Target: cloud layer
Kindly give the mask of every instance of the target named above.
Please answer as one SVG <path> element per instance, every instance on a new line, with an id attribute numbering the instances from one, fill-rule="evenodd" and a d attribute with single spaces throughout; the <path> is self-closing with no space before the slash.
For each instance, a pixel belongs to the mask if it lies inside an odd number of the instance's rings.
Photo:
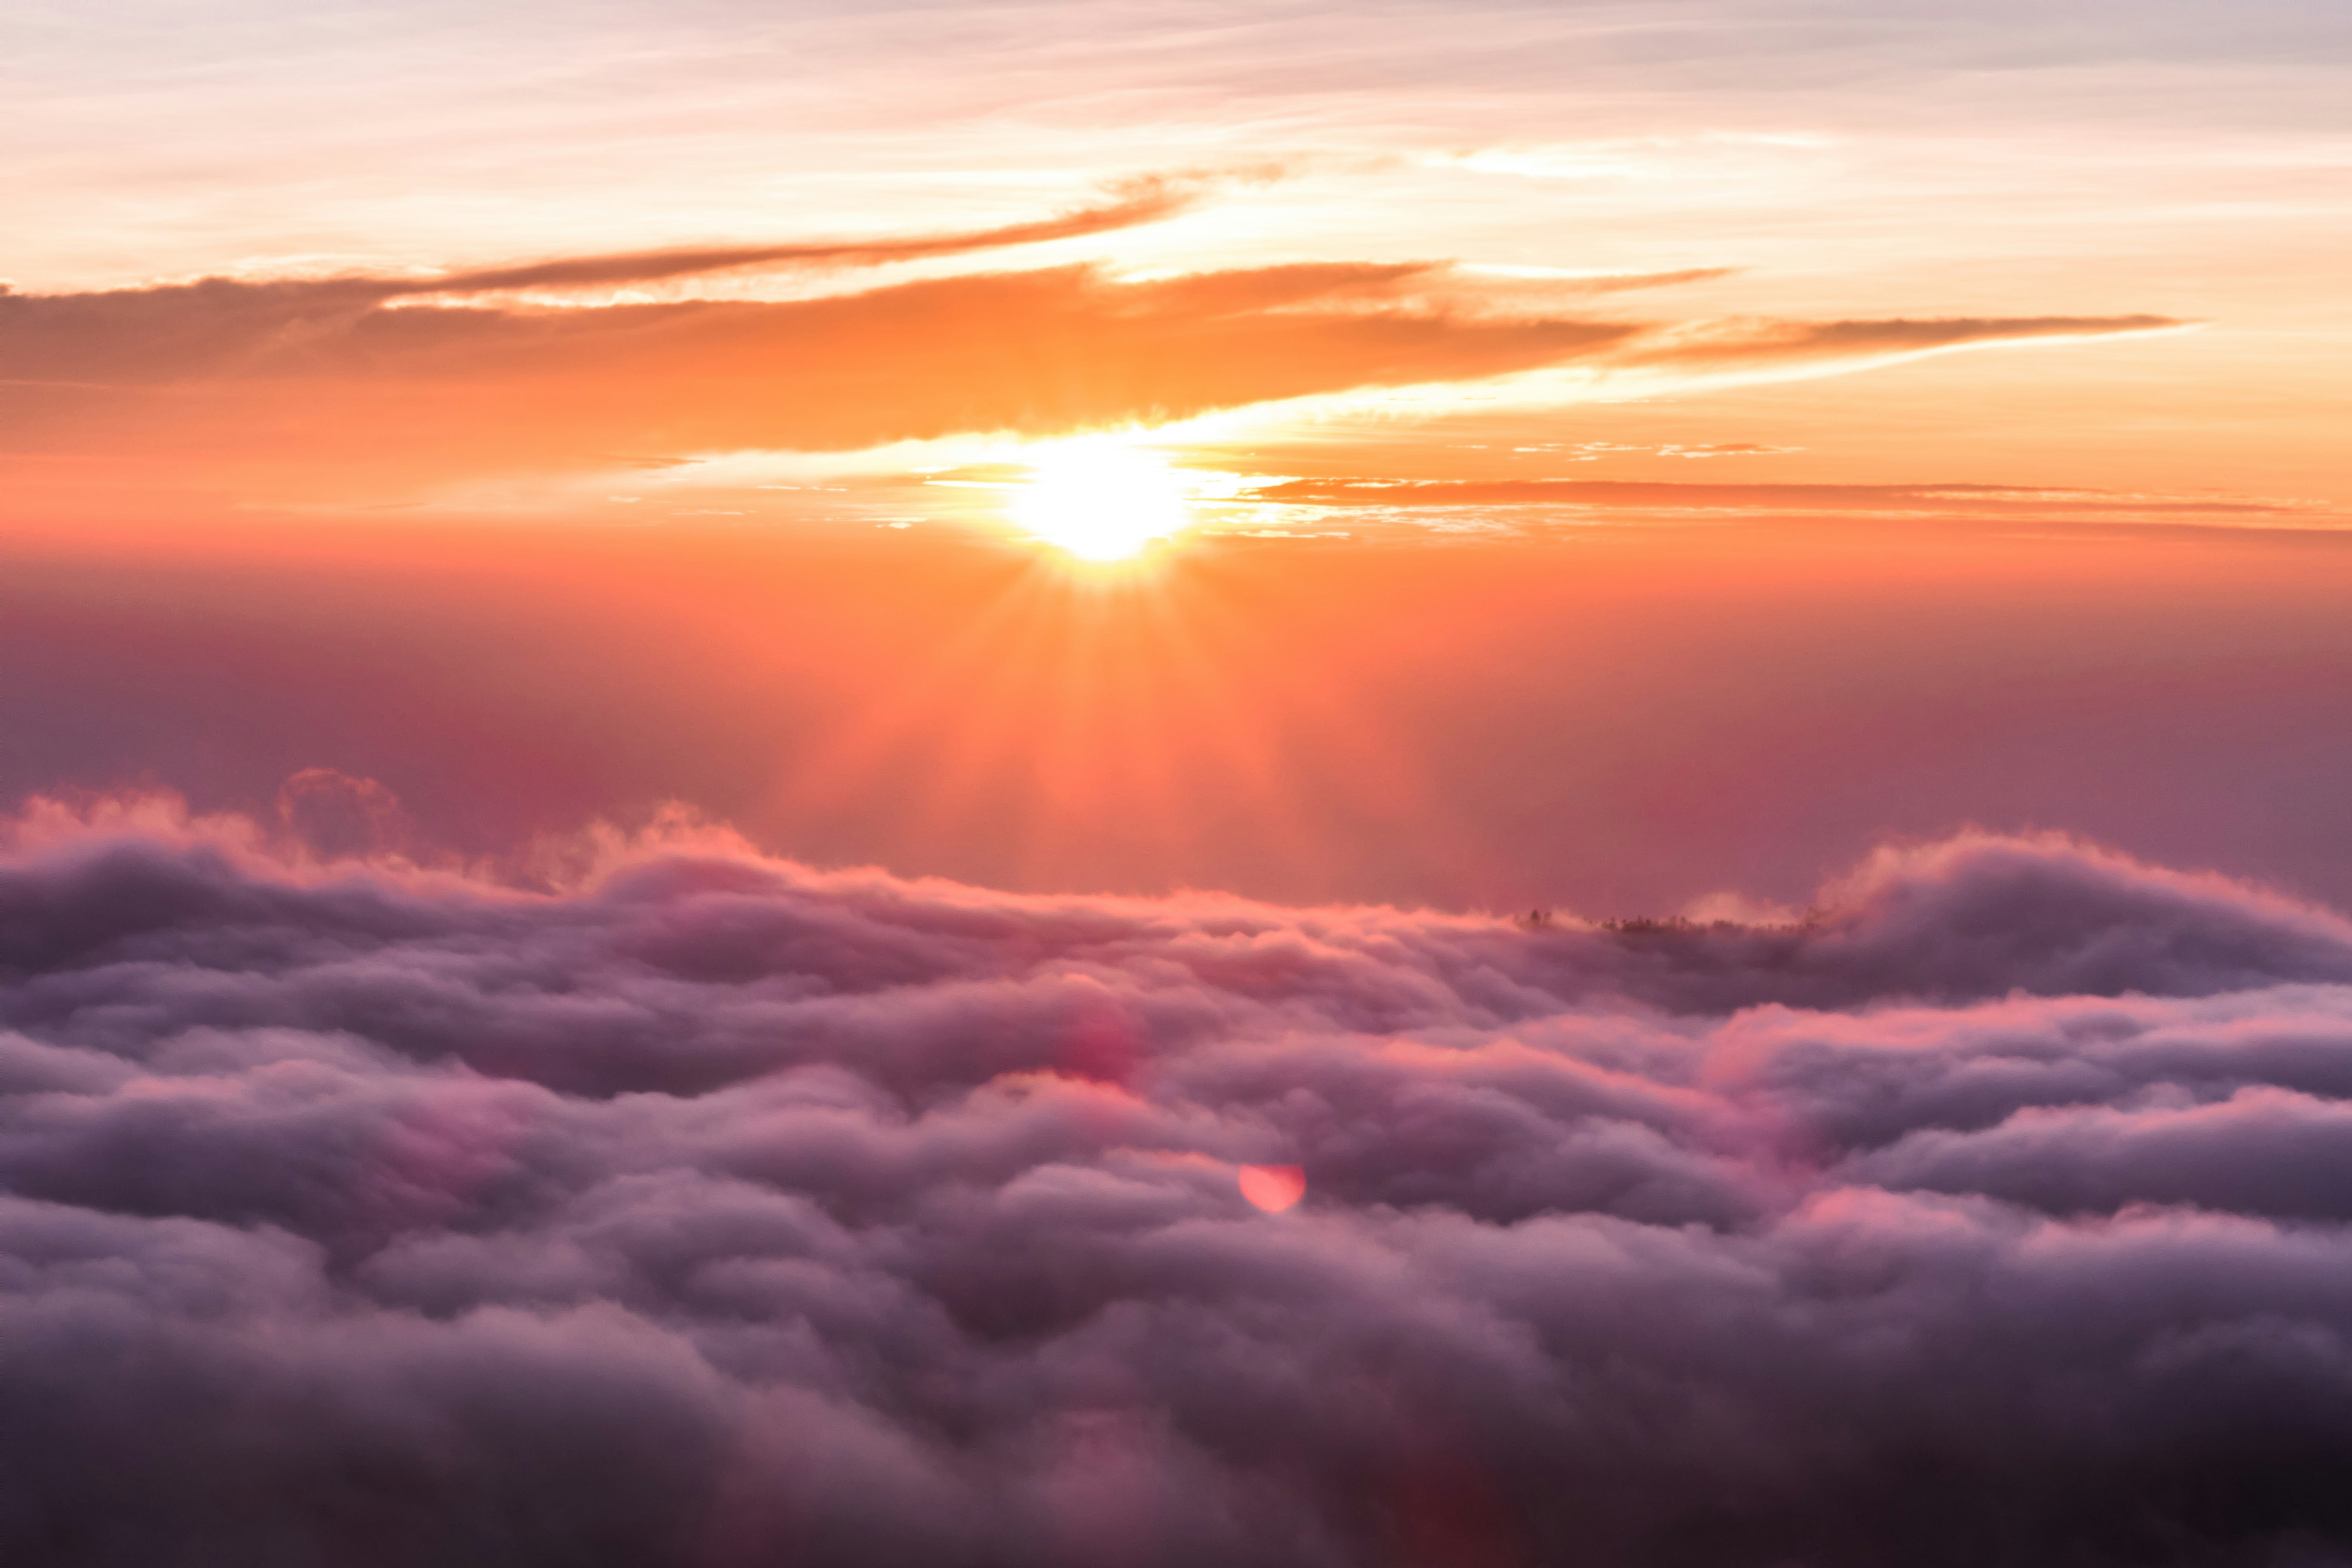
<path id="1" fill-rule="evenodd" d="M 1784 927 L 1592 926 L 1228 900 L 1037 899 L 762 861 L 717 842 L 641 846 L 583 892 L 540 898 L 415 872 L 276 865 L 238 831 L 156 826 L 26 834 L 0 873 L 0 1550 L 16 1562 L 577 1563 L 1736 1563 L 2332 1562 L 2352 1549 L 2340 1470 L 2351 1452 L 2352 926 L 2331 913 L 2053 840 L 1970 838 L 1879 857 L 1826 894 L 1832 912 Z M 1244 1200 L 1238 1170 L 1299 1165 L 1307 1199 L 1277 1215 Z"/>
<path id="2" fill-rule="evenodd" d="M 2158 330 L 2179 324 L 2156 315 L 1801 321 L 1759 318 L 1635 321 L 1591 318 L 1591 297 L 1719 279 L 1727 268 L 1536 279 L 1429 261 L 1304 261 L 1136 279 L 1095 263 L 928 278 L 805 299 L 588 299 L 561 291 L 654 283 L 740 268 L 847 269 L 1105 234 L 1179 214 L 1219 183 L 1278 177 L 1271 168 L 1153 176 L 1117 184 L 1103 202 L 1054 217 L 977 230 L 835 242 L 704 247 L 553 258 L 427 276 L 226 279 L 80 293 L 0 294 L 0 451 L 33 464 L 145 464 L 150 481 L 260 500 L 345 500 L 490 474 L 596 469 L 613 457 L 772 448 L 843 450 L 976 432 L 1048 436 L 1318 395 L 1466 383 L 1570 365 L 1666 386 L 1859 368 L 1958 346 Z"/>

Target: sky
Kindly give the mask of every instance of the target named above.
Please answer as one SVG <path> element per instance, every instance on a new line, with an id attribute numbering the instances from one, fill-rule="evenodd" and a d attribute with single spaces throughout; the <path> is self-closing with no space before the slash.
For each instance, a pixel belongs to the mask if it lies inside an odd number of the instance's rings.
<path id="1" fill-rule="evenodd" d="M 0 792 L 178 791 L 197 808 L 270 812 L 286 778 L 323 766 L 396 795 L 411 854 L 479 858 L 684 801 L 783 856 L 1035 890 L 1173 891 L 1661 915 L 1726 892 L 1783 904 L 1886 837 L 2045 827 L 2343 902 L 2352 891 L 2341 836 L 2343 424 L 2346 18 L 2309 5 L 1087 5 L 293 7 L 206 4 L 18 9 L 4 59 L 13 227 L 0 268 L 0 468 L 14 657 L 46 674 L 0 694 Z M 1099 512 L 1157 563 L 1089 574 L 1038 532 Z"/>
<path id="2" fill-rule="evenodd" d="M 12 1411 L 0 1548 L 12 1563 L 1727 1564 L 2352 1563 L 2334 1477 L 2352 1456 L 2352 1195 L 2338 1173 L 2352 1035 L 2352 9 L 2305 0 L 1741 0 L 547 5 L 22 0 L 1 16 L 0 751 L 0 1398 Z"/>

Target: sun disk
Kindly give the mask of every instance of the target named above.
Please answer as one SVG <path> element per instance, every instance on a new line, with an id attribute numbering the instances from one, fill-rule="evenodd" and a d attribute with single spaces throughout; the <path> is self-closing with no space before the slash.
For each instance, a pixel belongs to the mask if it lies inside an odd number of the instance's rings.
<path id="1" fill-rule="evenodd" d="M 1154 541 L 1174 534 L 1191 521 L 1182 481 L 1159 454 L 1107 436 L 1045 444 L 1032 448 L 1026 460 L 1034 478 L 1014 494 L 1014 518 L 1038 538 L 1087 562 L 1111 562 L 1135 557 Z"/>

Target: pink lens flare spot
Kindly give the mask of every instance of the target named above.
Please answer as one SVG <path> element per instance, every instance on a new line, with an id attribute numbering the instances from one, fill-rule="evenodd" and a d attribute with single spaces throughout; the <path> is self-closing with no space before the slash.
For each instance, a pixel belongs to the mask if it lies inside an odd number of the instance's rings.
<path id="1" fill-rule="evenodd" d="M 1302 1168 L 1296 1165 L 1245 1165 L 1238 1170 L 1238 1184 L 1243 1196 L 1256 1208 L 1270 1214 L 1282 1213 L 1296 1205 L 1303 1196 L 1306 1189 L 1306 1178 Z"/>

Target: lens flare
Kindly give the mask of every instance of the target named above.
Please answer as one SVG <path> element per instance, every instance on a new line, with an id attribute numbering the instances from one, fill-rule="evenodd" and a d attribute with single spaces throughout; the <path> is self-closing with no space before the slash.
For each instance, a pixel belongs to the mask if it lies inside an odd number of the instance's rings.
<path id="1" fill-rule="evenodd" d="M 1182 480 L 1157 453 L 1112 437 L 1089 437 L 1031 447 L 1025 459 L 1034 477 L 1013 494 L 1014 519 L 1038 539 L 1087 562 L 1116 562 L 1136 557 L 1155 541 L 1175 534 L 1191 521 Z"/>
<path id="2" fill-rule="evenodd" d="M 1295 1165 L 1247 1165 L 1238 1170 L 1238 1184 L 1243 1196 L 1255 1206 L 1269 1214 L 1279 1214 L 1296 1205 L 1303 1197 L 1306 1188 L 1306 1178 L 1302 1168 Z"/>

